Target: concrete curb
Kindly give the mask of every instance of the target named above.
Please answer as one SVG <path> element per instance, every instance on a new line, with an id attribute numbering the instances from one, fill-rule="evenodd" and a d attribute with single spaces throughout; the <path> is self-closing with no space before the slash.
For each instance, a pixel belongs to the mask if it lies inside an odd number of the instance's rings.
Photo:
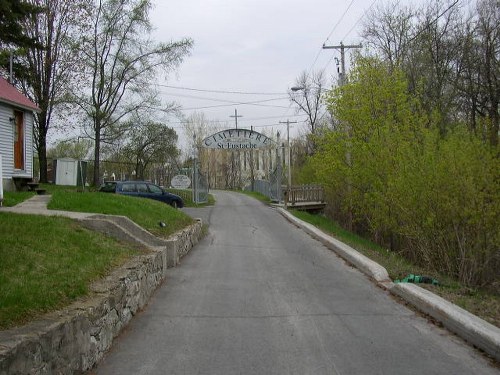
<path id="1" fill-rule="evenodd" d="M 378 285 L 404 300 L 420 311 L 430 316 L 440 322 L 449 330 L 494 358 L 495 360 L 500 362 L 500 329 L 495 326 L 436 295 L 429 291 L 414 284 L 400 283 L 396 284 L 391 281 L 385 268 L 361 254 L 349 246 L 326 234 L 312 225 L 297 218 L 282 208 L 276 208 L 279 213 L 292 223 L 300 228 L 332 250 L 345 260 L 376 281 Z"/>
<path id="2" fill-rule="evenodd" d="M 440 322 L 447 328 L 470 343 L 483 350 L 498 361 L 500 361 L 500 329 L 493 325 L 425 289 L 414 284 L 404 283 L 397 283 L 390 290 L 392 293 L 400 297 L 423 312 L 431 316 Z"/>

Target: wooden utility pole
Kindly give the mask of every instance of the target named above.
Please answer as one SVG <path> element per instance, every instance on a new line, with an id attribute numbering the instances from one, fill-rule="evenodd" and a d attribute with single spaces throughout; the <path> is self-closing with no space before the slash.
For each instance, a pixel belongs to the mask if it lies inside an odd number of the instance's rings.
<path id="1" fill-rule="evenodd" d="M 342 41 L 339 46 L 329 46 L 323 45 L 322 49 L 335 49 L 340 50 L 341 54 L 341 63 L 340 82 L 340 86 L 342 86 L 346 83 L 345 78 L 345 49 L 357 49 L 362 48 L 362 44 L 354 45 L 344 45 Z"/>
<path id="2" fill-rule="evenodd" d="M 289 121 L 287 118 L 287 121 L 283 122 L 281 121 L 278 123 L 287 124 L 287 137 L 288 157 L 288 188 L 291 188 L 291 165 L 292 167 L 291 159 L 291 155 L 290 138 L 290 134 L 289 130 L 290 128 L 290 124 L 297 123 L 296 121 Z"/>

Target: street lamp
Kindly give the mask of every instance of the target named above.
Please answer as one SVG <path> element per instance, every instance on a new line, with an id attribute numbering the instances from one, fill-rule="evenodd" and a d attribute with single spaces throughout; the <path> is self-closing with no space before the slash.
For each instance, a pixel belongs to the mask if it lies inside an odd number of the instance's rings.
<path id="1" fill-rule="evenodd" d="M 290 90 L 294 92 L 305 90 L 305 87 L 295 86 L 293 88 L 292 86 Z"/>

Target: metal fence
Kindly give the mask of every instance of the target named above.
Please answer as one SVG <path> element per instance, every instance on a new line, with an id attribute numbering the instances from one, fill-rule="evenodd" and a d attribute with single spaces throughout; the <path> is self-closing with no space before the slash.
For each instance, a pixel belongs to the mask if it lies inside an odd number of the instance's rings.
<path id="1" fill-rule="evenodd" d="M 271 172 L 269 176 L 269 180 L 256 180 L 250 185 L 246 186 L 244 190 L 257 192 L 266 196 L 272 201 L 279 202 L 283 200 L 283 189 L 281 185 L 282 179 L 282 167 L 280 163 L 273 172 Z"/>
<path id="2" fill-rule="evenodd" d="M 192 184 L 193 197 L 193 201 L 195 204 L 206 203 L 208 202 L 209 185 L 206 177 L 200 172 L 198 168 L 195 168 L 194 173 Z"/>

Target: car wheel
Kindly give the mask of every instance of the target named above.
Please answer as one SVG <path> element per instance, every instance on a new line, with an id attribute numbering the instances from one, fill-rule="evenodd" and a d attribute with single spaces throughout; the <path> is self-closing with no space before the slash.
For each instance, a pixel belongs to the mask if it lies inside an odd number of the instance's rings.
<path id="1" fill-rule="evenodd" d="M 172 201 L 171 204 L 172 207 L 176 209 L 178 208 L 178 203 L 176 201 Z"/>

